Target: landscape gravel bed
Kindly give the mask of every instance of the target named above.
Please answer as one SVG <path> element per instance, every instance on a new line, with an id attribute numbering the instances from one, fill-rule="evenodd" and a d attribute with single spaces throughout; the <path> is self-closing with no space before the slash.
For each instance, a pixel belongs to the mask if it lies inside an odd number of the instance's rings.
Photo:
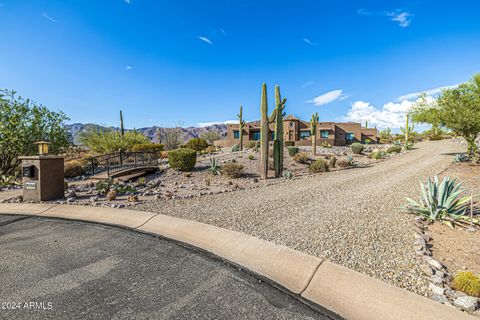
<path id="1" fill-rule="evenodd" d="M 419 142 L 412 151 L 369 167 L 355 168 L 310 176 L 260 188 L 185 199 L 161 199 L 137 205 L 135 209 L 160 213 L 194 220 L 246 233 L 321 257 L 423 295 L 428 295 L 428 280 L 422 273 L 416 261 L 413 247 L 414 235 L 412 227 L 413 216 L 405 214 L 400 208 L 405 202 L 404 197 L 418 197 L 418 180 L 443 171 L 452 160 L 452 153 L 463 151 L 462 145 L 445 141 Z"/>

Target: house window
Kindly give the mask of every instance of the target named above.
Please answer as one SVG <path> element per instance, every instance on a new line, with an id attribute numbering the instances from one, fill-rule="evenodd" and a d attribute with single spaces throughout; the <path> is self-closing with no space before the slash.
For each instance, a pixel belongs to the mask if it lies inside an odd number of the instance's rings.
<path id="1" fill-rule="evenodd" d="M 235 130 L 233 131 L 234 139 L 239 139 L 240 138 L 239 131 L 240 130 Z"/>
<path id="2" fill-rule="evenodd" d="M 292 122 L 289 123 L 290 128 L 293 128 L 294 127 L 294 123 Z"/>
<path id="3" fill-rule="evenodd" d="M 321 130 L 320 133 L 320 137 L 323 139 L 328 139 L 329 135 L 329 134 L 328 130 Z"/>
<path id="4" fill-rule="evenodd" d="M 308 139 L 306 138 L 310 137 L 310 131 L 300 131 L 300 138 L 303 139 Z"/>
<path id="5" fill-rule="evenodd" d="M 253 132 L 252 132 L 250 140 L 256 141 L 260 140 L 260 133 L 259 131 L 255 131 Z"/>
<path id="6" fill-rule="evenodd" d="M 353 141 L 354 139 L 354 133 L 346 133 L 345 137 L 346 141 Z"/>

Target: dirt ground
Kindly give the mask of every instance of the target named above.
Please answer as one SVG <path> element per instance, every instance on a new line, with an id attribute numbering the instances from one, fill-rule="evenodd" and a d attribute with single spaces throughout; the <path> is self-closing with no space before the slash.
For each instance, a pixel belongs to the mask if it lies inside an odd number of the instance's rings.
<path id="1" fill-rule="evenodd" d="M 441 262 L 448 267 L 449 271 L 453 274 L 459 271 L 466 270 L 480 274 L 480 231 L 471 232 L 461 228 L 452 229 L 447 226 L 436 223 L 429 225 L 428 230 L 433 238 L 432 243 L 432 249 L 433 257 Z M 480 202 L 480 165 L 471 165 L 467 163 L 455 164 L 452 163 L 441 175 L 446 176 L 456 177 L 459 181 L 463 181 L 463 185 L 466 192 L 473 192 L 476 198 L 477 207 Z"/>

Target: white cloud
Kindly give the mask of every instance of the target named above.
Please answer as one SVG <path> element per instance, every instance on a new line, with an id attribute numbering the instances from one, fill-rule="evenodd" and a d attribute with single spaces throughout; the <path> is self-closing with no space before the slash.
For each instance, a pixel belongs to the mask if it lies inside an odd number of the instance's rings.
<path id="1" fill-rule="evenodd" d="M 380 108 L 376 107 L 365 101 L 357 101 L 353 103 L 351 108 L 343 120 L 346 121 L 358 122 L 363 123 L 367 120 L 370 127 L 376 127 L 380 129 L 384 129 L 388 127 L 393 128 L 398 128 L 404 125 L 405 114 L 415 103 L 406 100 L 399 103 L 390 102 L 384 105 Z"/>
<path id="2" fill-rule="evenodd" d="M 217 124 L 237 124 L 238 122 L 238 120 L 227 120 L 225 121 L 221 121 L 203 122 L 197 123 L 197 126 L 200 127 L 205 127 Z"/>
<path id="3" fill-rule="evenodd" d="M 403 12 L 391 12 L 387 13 L 387 16 L 391 17 L 391 20 L 398 23 L 400 27 L 404 28 L 408 27 L 411 23 L 412 19 L 410 17 L 414 16 L 410 13 L 405 11 Z"/>
<path id="4" fill-rule="evenodd" d="M 55 23 L 58 21 L 48 15 L 47 13 L 42 13 L 42 17 L 43 17 L 48 20 L 54 23 Z"/>
<path id="5" fill-rule="evenodd" d="M 126 65 L 125 70 L 131 70 L 134 68 L 130 65 Z"/>
<path id="6" fill-rule="evenodd" d="M 309 87 L 309 86 L 314 84 L 316 82 L 312 81 L 308 81 L 302 85 L 302 88 L 306 88 Z"/>
<path id="7" fill-rule="evenodd" d="M 340 100 L 339 101 L 347 99 L 350 96 L 348 95 L 343 94 L 341 89 L 336 90 L 330 91 L 326 93 L 316 97 L 311 100 L 310 100 L 306 102 L 312 103 L 317 106 L 319 106 L 327 104 L 332 102 L 336 100 Z"/>
<path id="8" fill-rule="evenodd" d="M 399 10 L 385 12 L 372 12 L 362 8 L 356 11 L 359 15 L 370 16 L 376 16 L 389 17 L 391 21 L 398 23 L 399 27 L 405 28 L 411 25 L 413 14 L 409 12 L 405 11 Z"/>
<path id="9" fill-rule="evenodd" d="M 198 39 L 207 43 L 211 45 L 213 45 L 212 41 L 207 38 L 203 36 L 198 36 Z"/>
<path id="10" fill-rule="evenodd" d="M 307 38 L 304 38 L 303 41 L 308 44 L 312 46 L 314 46 L 317 44 L 313 42 L 309 39 Z"/>
<path id="11" fill-rule="evenodd" d="M 442 90 L 447 89 L 452 89 L 458 87 L 458 84 L 455 85 L 445 86 L 432 89 L 420 92 L 416 92 L 403 95 L 397 98 L 397 101 L 399 101 L 417 99 L 420 94 L 425 92 L 427 96 L 433 96 L 439 94 Z"/>

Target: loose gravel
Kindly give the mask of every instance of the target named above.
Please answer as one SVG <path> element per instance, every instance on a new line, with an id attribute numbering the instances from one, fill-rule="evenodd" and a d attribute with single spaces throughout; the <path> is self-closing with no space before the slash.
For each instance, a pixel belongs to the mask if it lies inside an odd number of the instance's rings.
<path id="1" fill-rule="evenodd" d="M 402 212 L 400 208 L 405 202 L 405 196 L 418 197 L 418 180 L 443 171 L 452 160 L 452 154 L 464 150 L 463 146 L 449 141 L 419 142 L 412 151 L 386 161 L 379 162 L 372 166 L 332 172 L 296 179 L 275 185 L 254 189 L 188 199 L 168 200 L 159 200 L 135 206 L 137 210 L 151 211 L 198 221 L 246 233 L 314 255 L 380 279 L 392 284 L 424 295 L 428 294 L 428 283 L 416 263 L 413 245 L 412 216 Z"/>

